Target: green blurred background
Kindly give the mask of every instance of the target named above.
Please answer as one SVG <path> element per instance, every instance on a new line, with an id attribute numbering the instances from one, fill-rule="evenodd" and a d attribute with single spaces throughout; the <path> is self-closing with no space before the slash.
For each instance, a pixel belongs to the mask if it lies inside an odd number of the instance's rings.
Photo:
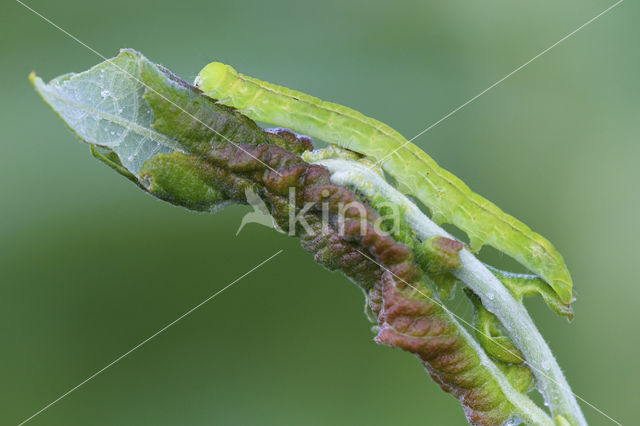
<path id="1" fill-rule="evenodd" d="M 1 67 L 0 220 L 0 424 L 17 424 L 279 249 L 282 254 L 31 421 L 35 425 L 219 424 L 224 425 L 454 425 L 466 423 L 457 400 L 439 390 L 412 355 L 373 344 L 360 291 L 340 274 L 324 271 L 293 239 L 253 224 L 234 237 L 245 207 L 231 207 L 215 215 L 197 214 L 154 200 L 96 161 L 31 89 L 26 75 L 34 69 L 46 80 L 66 72 L 83 70 L 102 60 L 17 3 L 6 0 L 0 6 Z M 577 394 L 625 425 L 635 423 L 639 395 L 638 267 L 640 158 L 638 4 L 628 0 L 416 140 L 431 156 L 479 192 L 553 241 L 567 261 L 577 286 L 576 318 L 570 325 L 535 300 L 527 303 Z M 350 106 L 385 121 L 410 138 L 611 5 L 609 1 L 316 1 L 60 1 L 30 0 L 28 4 L 106 56 L 114 56 L 120 47 L 133 47 L 190 81 L 211 59 L 230 63 L 242 72 Z M 481 256 L 500 266 L 513 267 L 511 260 L 485 249 Z M 593 425 L 613 424 L 583 403 L 585 415 Z M 470 308 L 460 299 L 453 306 L 469 318 Z"/>

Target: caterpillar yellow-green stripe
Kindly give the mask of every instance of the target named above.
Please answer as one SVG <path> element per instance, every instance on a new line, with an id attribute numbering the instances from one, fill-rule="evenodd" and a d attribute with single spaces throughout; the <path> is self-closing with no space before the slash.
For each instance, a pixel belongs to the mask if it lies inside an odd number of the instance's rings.
<path id="1" fill-rule="evenodd" d="M 204 67 L 196 79 L 196 85 L 207 95 L 226 105 L 232 106 L 252 119 L 288 128 L 356 152 L 371 158 L 380 163 L 385 171 L 396 180 L 400 191 L 417 199 L 430 209 L 434 222 L 454 224 L 468 235 L 471 249 L 478 251 L 485 243 L 509 255 L 545 280 L 553 289 L 562 303 L 569 304 L 572 300 L 572 280 L 562 257 L 549 241 L 515 218 L 505 213 L 491 202 L 470 190 L 468 186 L 451 173 L 439 167 L 436 162 L 423 151 L 389 126 L 350 108 L 325 101 L 303 93 L 240 74 L 229 65 L 213 62 Z"/>

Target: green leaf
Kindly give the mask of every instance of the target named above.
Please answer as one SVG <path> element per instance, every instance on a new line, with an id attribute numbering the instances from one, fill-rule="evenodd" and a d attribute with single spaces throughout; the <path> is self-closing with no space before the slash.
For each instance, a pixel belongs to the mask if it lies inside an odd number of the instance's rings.
<path id="1" fill-rule="evenodd" d="M 230 143 L 259 144 L 278 141 L 278 137 L 270 137 L 251 120 L 229 107 L 218 104 L 214 100 L 200 95 L 200 91 L 133 50 L 123 49 L 118 56 L 95 66 L 85 72 L 60 76 L 46 84 L 34 74 L 30 75 L 30 80 L 43 98 L 81 140 L 90 144 L 107 148 L 116 154 L 124 168 L 139 178 L 142 165 L 149 159 L 158 154 L 177 151 L 205 156 L 214 146 Z"/>
<path id="2" fill-rule="evenodd" d="M 110 149 L 105 147 L 101 147 L 96 145 L 90 145 L 90 151 L 93 156 L 123 176 L 135 183 L 138 184 L 138 181 L 135 175 L 134 175 L 123 166 L 121 161 L 117 154 Z"/>
<path id="3" fill-rule="evenodd" d="M 459 252 L 463 248 L 463 244 L 456 240 L 440 236 L 434 236 L 416 245 L 416 252 L 417 260 L 427 272 L 434 274 L 440 274 L 448 272 L 460 266 Z"/>
<path id="4" fill-rule="evenodd" d="M 200 91 L 164 68 L 147 61 L 141 64 L 141 76 L 147 87 L 143 95 L 155 117 L 152 128 L 179 144 L 182 150 L 205 157 L 216 146 L 247 144 L 254 145 L 272 143 L 269 136 L 253 121 L 232 108 L 218 103 L 214 100 L 201 95 Z"/>
<path id="5" fill-rule="evenodd" d="M 571 304 L 564 304 L 550 285 L 538 276 L 527 274 L 519 274 L 503 271 L 488 265 L 486 265 L 494 274 L 510 291 L 517 300 L 521 301 L 523 297 L 537 294 L 541 296 L 547 306 L 558 314 L 565 317 L 569 320 L 573 319 L 574 313 Z"/>
<path id="6" fill-rule="evenodd" d="M 176 205 L 199 211 L 212 211 L 230 201 L 222 191 L 218 189 L 211 179 L 203 173 L 204 166 L 200 164 L 201 160 L 197 157 L 177 152 L 169 154 L 160 154 L 146 161 L 141 170 L 141 178 L 149 192 L 155 196 Z"/>
<path id="7" fill-rule="evenodd" d="M 153 195 L 171 203 L 199 211 L 211 211 L 228 201 L 223 188 L 216 187 L 220 182 L 208 181 L 202 175 L 200 159 L 210 155 L 213 149 L 231 144 L 275 144 L 301 150 L 310 148 L 288 134 L 267 134 L 250 119 L 231 108 L 217 103 L 164 68 L 153 63 L 136 51 L 124 48 L 118 56 L 81 73 L 63 75 L 46 84 L 32 72 L 29 78 L 41 96 L 81 140 L 91 145 L 92 155 Z"/>
<path id="8" fill-rule="evenodd" d="M 141 62 L 148 61 L 141 55 L 129 50 L 123 50 L 117 57 L 93 67 L 89 70 L 78 74 L 67 74 L 52 80 L 47 85 L 38 77 L 33 74 L 29 78 L 40 95 L 77 135 L 81 139 L 88 143 L 108 148 L 117 154 L 122 165 L 135 176 L 145 161 L 159 153 L 169 153 L 181 148 L 177 142 L 152 128 L 155 117 L 149 105 L 142 97 L 146 89 L 141 80 Z"/>
<path id="9" fill-rule="evenodd" d="M 514 388 L 520 392 L 525 394 L 531 390 L 536 382 L 533 373 L 524 361 L 525 357 L 508 336 L 499 319 L 485 308 L 480 298 L 469 287 L 463 290 L 472 303 L 474 314 L 473 324 L 476 337 L 478 341 L 487 354 L 495 361 L 497 366 L 502 370 L 508 380 Z"/>
<path id="10" fill-rule="evenodd" d="M 465 293 L 471 301 L 473 305 L 474 315 L 474 328 L 479 342 L 488 354 L 497 361 L 508 364 L 522 364 L 525 359 L 521 352 L 515 345 L 508 336 L 497 317 L 486 309 L 483 305 L 481 299 L 469 289 L 465 287 Z"/>

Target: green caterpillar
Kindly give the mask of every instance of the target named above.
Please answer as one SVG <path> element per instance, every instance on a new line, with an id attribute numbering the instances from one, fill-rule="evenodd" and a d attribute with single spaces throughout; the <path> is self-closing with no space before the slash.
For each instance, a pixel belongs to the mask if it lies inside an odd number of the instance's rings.
<path id="1" fill-rule="evenodd" d="M 226 105 L 233 106 L 249 117 L 259 121 L 286 127 L 372 158 L 381 164 L 383 169 L 397 181 L 399 191 L 416 198 L 429 208 L 436 223 L 450 223 L 461 229 L 468 235 L 471 249 L 475 251 L 488 244 L 514 258 L 529 269 L 542 277 L 553 289 L 562 303 L 570 304 L 572 300 L 572 280 L 562 257 L 549 241 L 481 196 L 472 192 L 466 184 L 449 172 L 439 167 L 436 162 L 417 146 L 409 142 L 399 133 L 387 125 L 347 107 L 324 101 L 306 94 L 240 74 L 229 65 L 213 62 L 204 67 L 196 79 L 196 85 L 207 95 Z"/>

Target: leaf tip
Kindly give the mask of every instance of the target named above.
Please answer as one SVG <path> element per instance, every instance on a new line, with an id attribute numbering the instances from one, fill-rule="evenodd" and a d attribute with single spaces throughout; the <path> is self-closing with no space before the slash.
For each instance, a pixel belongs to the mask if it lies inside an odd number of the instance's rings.
<path id="1" fill-rule="evenodd" d="M 38 82 L 41 81 L 41 78 L 37 76 L 35 71 L 31 71 L 28 76 L 29 82 L 35 87 L 37 87 Z"/>

